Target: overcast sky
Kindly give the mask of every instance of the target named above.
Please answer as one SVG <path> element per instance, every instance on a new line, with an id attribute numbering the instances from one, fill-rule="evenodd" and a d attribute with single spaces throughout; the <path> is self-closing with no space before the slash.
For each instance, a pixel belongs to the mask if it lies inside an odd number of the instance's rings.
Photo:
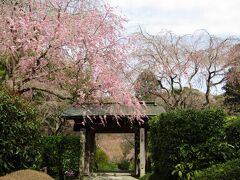
<path id="1" fill-rule="evenodd" d="M 240 0 L 108 0 L 111 6 L 118 7 L 119 12 L 127 17 L 128 22 L 126 26 L 128 32 L 133 32 L 137 30 L 139 25 L 143 27 L 143 29 L 151 33 L 155 34 L 162 29 L 172 30 L 175 33 L 180 34 L 193 33 L 194 30 L 201 29 L 207 29 L 211 34 L 220 35 L 240 35 Z"/>

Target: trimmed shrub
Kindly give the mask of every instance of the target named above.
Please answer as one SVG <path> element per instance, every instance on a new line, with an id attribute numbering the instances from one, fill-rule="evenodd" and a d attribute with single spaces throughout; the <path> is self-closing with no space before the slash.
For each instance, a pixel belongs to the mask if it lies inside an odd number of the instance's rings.
<path id="1" fill-rule="evenodd" d="M 34 180 L 32 179 L 37 180 L 54 180 L 54 179 L 50 177 L 50 176 L 45 173 L 33 170 L 27 169 L 26 170 L 22 170 L 16 171 L 6 175 L 7 176 L 0 177 L 1 180 Z"/>
<path id="2" fill-rule="evenodd" d="M 36 113 L 32 105 L 23 99 L 17 96 L 11 96 L 8 92 L 4 90 L 0 90 L 0 132 L 1 136 L 0 143 L 0 176 L 5 174 L 17 170 L 25 168 L 38 168 L 40 164 L 41 156 L 40 138 L 41 138 L 39 126 L 39 123 L 36 118 Z"/>
<path id="3" fill-rule="evenodd" d="M 43 162 L 42 166 L 46 166 L 48 170 L 48 174 L 62 178 L 64 177 L 64 173 L 67 171 L 72 171 L 76 173 L 76 176 L 79 168 L 79 159 L 80 145 L 80 141 L 79 137 L 75 136 L 45 136 L 47 137 L 43 137 L 42 141 L 43 149 Z"/>
<path id="4" fill-rule="evenodd" d="M 240 157 L 240 117 L 236 117 L 237 116 L 233 117 L 228 117 L 226 120 L 226 127 L 225 129 L 226 139 L 229 144 L 233 145 L 236 150 L 236 156 L 239 157 Z"/>
<path id="5" fill-rule="evenodd" d="M 214 109 L 210 110 L 183 110 L 165 113 L 151 119 L 149 123 L 150 125 L 150 147 L 152 156 L 152 160 L 154 164 L 155 172 L 160 172 L 165 179 L 175 179 L 179 178 L 186 179 L 190 179 L 193 170 L 200 169 L 208 167 L 212 164 L 223 162 L 231 158 L 234 151 L 228 143 L 224 142 L 224 121 L 225 115 L 223 111 Z"/>
<path id="6" fill-rule="evenodd" d="M 196 171 L 194 174 L 194 175 L 193 179 L 198 180 L 239 180 L 240 176 L 240 159 L 236 159 L 234 160 L 228 161 L 225 163 L 214 165 L 209 168 L 205 169 L 201 171 Z"/>

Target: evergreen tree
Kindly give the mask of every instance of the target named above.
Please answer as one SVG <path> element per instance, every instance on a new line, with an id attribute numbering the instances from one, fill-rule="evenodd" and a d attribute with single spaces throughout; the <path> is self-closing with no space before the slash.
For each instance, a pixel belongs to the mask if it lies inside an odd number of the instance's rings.
<path id="1" fill-rule="evenodd" d="M 228 108 L 230 113 L 240 113 L 240 63 L 239 65 L 231 69 L 228 74 L 228 79 L 226 85 L 222 88 L 226 91 L 224 95 L 225 96 L 224 103 L 227 107 Z"/>
<path id="2" fill-rule="evenodd" d="M 158 87 L 159 84 L 157 79 L 153 72 L 149 70 L 144 70 L 138 77 L 135 83 L 136 86 L 135 87 L 136 97 L 140 100 L 148 101 L 152 101 L 156 98 L 155 97 Z"/>

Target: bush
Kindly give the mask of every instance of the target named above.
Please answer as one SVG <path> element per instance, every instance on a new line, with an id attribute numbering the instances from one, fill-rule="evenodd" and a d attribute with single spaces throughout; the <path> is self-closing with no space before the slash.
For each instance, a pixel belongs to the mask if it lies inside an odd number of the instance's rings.
<path id="1" fill-rule="evenodd" d="M 0 143 L 0 175 L 3 175 L 9 172 L 25 168 L 38 168 L 40 164 L 41 155 L 40 146 L 40 140 L 41 136 L 40 133 L 39 124 L 36 118 L 36 114 L 34 109 L 28 102 L 17 96 L 11 96 L 8 92 L 4 90 L 0 90 L 0 132 L 1 136 Z"/>
<path id="2" fill-rule="evenodd" d="M 234 160 L 228 161 L 225 163 L 214 165 L 212 167 L 205 169 L 201 171 L 196 171 L 194 175 L 193 179 L 200 180 L 239 180 L 240 174 L 240 159 L 236 159 Z"/>
<path id="3" fill-rule="evenodd" d="M 96 170 L 100 172 L 102 171 L 105 172 L 107 171 L 112 172 L 110 171 L 114 172 L 119 170 L 116 163 L 112 162 L 108 162 L 102 163 L 104 162 L 99 162 L 97 165 L 97 169 Z"/>
<path id="4" fill-rule="evenodd" d="M 223 127 L 225 115 L 221 110 L 181 110 L 162 114 L 158 117 L 155 117 L 150 120 L 150 147 L 152 156 L 152 160 L 154 164 L 155 172 L 160 172 L 165 179 L 178 179 L 176 178 L 190 179 L 192 170 L 200 169 L 208 167 L 212 164 L 222 162 L 232 157 L 233 151 L 230 145 L 223 140 L 224 136 L 224 127 Z"/>
<path id="5" fill-rule="evenodd" d="M 61 178 L 65 177 L 64 176 L 64 172 L 71 170 L 74 172 L 78 172 L 79 164 L 80 143 L 80 141 L 79 137 L 73 136 L 45 136 L 47 137 L 43 137 L 42 141 L 43 149 L 43 162 L 42 166 L 44 166 L 48 168 L 48 173 L 53 176 L 57 176 Z"/>
<path id="6" fill-rule="evenodd" d="M 50 176 L 45 173 L 33 170 L 27 169 L 26 170 L 22 170 L 16 171 L 6 175 L 7 176 L 0 177 L 1 180 L 34 180 L 32 179 L 37 180 L 54 180 L 54 179 L 50 177 Z"/>
<path id="7" fill-rule="evenodd" d="M 106 153 L 98 146 L 97 145 L 95 156 L 95 162 L 97 163 L 101 163 L 99 162 L 104 163 L 110 162 L 109 161 L 109 159 Z"/>
<path id="8" fill-rule="evenodd" d="M 237 157 L 240 157 L 240 117 L 228 117 L 226 121 L 226 126 L 225 131 L 226 135 L 226 139 L 229 144 L 233 145 L 236 150 L 237 153 L 236 154 Z"/>
<path id="9" fill-rule="evenodd" d="M 109 161 L 109 159 L 106 153 L 98 146 L 97 145 L 95 156 L 95 169 L 98 171 L 117 171 L 118 169 L 117 164 Z"/>
<path id="10" fill-rule="evenodd" d="M 128 171 L 130 168 L 130 162 L 126 160 L 123 160 L 116 165 L 118 165 L 118 169 L 121 170 L 123 170 Z"/>

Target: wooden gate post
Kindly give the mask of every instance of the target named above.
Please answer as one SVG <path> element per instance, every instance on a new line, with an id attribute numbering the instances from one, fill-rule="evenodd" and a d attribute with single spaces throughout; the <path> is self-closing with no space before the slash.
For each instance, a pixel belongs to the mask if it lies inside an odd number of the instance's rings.
<path id="1" fill-rule="evenodd" d="M 81 147 L 80 152 L 79 167 L 79 180 L 83 180 L 84 178 L 84 171 L 85 167 L 84 169 L 85 163 L 85 152 L 86 136 L 86 130 L 85 128 L 81 128 L 80 131 L 80 143 Z"/>
<path id="2" fill-rule="evenodd" d="M 140 133 L 139 128 L 135 133 L 135 176 L 139 176 L 140 174 L 140 169 L 139 165 L 140 167 L 140 161 L 139 163 L 140 159 Z"/>
<path id="3" fill-rule="evenodd" d="M 95 141 L 95 132 L 91 131 L 90 138 L 90 143 L 89 141 L 90 145 L 90 159 L 89 168 L 90 176 L 92 176 L 94 171 L 95 161 L 95 152 L 96 148 Z"/>
<path id="4" fill-rule="evenodd" d="M 140 128 L 140 176 L 141 178 L 144 174 L 145 176 L 146 158 L 145 139 L 145 128 Z"/>

